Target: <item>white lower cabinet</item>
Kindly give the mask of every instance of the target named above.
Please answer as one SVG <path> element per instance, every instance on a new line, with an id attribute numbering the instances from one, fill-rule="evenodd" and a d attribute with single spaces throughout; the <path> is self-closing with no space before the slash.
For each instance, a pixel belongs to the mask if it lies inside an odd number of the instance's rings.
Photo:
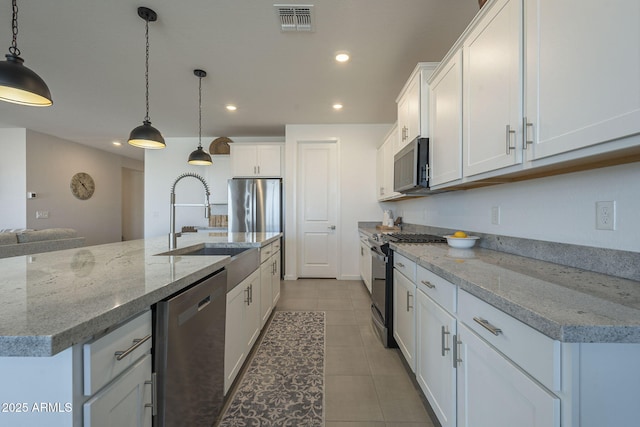
<path id="1" fill-rule="evenodd" d="M 360 242 L 360 253 L 359 260 L 360 276 L 368 290 L 370 294 L 371 292 L 372 261 L 371 254 L 371 247 L 369 243 L 368 244 L 368 239 L 365 235 L 361 235 Z"/>
<path id="2" fill-rule="evenodd" d="M 453 351 L 453 338 L 456 334 L 457 319 L 437 304 L 422 290 L 417 291 L 417 319 L 418 331 L 417 336 L 416 379 L 437 417 L 442 427 L 456 427 L 456 370 L 454 366 Z"/>
<path id="3" fill-rule="evenodd" d="M 140 359 L 123 374 L 95 395 L 83 405 L 84 427 L 150 427 L 152 422 L 151 391 L 150 379 L 152 366 L 150 353 Z"/>
<path id="4" fill-rule="evenodd" d="M 394 329 L 394 337 L 407 363 L 413 372 L 415 370 L 415 314 L 414 305 L 415 301 L 416 287 L 414 283 L 401 273 L 396 270 L 393 277 L 393 287 L 394 309 L 393 313 Z"/>
<path id="5" fill-rule="evenodd" d="M 226 394 L 242 366 L 248 354 L 260 333 L 262 326 L 260 314 L 260 270 L 258 269 L 230 291 L 227 294 L 225 332 L 224 393 Z"/>
<path id="6" fill-rule="evenodd" d="M 262 293 L 261 304 L 261 317 L 263 327 L 271 314 L 273 307 L 275 307 L 280 296 L 281 255 L 280 248 L 280 239 L 261 249 L 261 263 L 260 272 Z"/>
<path id="7" fill-rule="evenodd" d="M 457 364 L 457 415 L 459 427 L 489 426 L 494 427 L 560 427 L 560 399 L 542 387 L 463 324 L 459 324 L 456 344 Z"/>

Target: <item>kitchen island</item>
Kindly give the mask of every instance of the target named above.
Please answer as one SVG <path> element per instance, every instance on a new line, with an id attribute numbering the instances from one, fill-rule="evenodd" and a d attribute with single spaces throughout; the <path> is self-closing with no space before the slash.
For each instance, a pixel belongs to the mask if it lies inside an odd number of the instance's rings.
<path id="1" fill-rule="evenodd" d="M 166 236 L 9 258 L 0 260 L 0 367 L 0 375 L 3 379 L 0 389 L 0 425 L 31 425 L 76 426 L 89 425 L 85 407 L 84 421 L 82 408 L 95 389 L 87 380 L 88 349 L 82 344 L 96 342 L 118 329 L 123 322 L 135 324 L 138 332 L 151 333 L 136 324 L 151 323 L 150 309 L 155 303 L 175 294 L 204 278 L 224 268 L 230 262 L 230 257 L 209 255 L 188 256 L 180 253 L 204 246 L 265 248 L 281 238 L 282 233 L 252 233 L 201 232 L 184 234 L 178 241 L 178 249 L 168 254 L 168 242 Z M 150 402 L 151 388 L 142 382 L 139 399 Z M 149 338 L 142 348 L 147 348 L 140 354 L 147 354 L 152 342 Z M 151 363 L 148 354 L 138 362 Z M 130 339 L 122 351 L 132 344 Z"/>

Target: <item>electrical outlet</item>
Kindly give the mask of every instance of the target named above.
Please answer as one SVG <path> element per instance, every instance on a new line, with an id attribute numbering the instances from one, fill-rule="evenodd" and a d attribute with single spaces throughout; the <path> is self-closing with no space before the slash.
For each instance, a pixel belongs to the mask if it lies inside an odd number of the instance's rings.
<path id="1" fill-rule="evenodd" d="M 615 230 L 615 201 L 596 201 L 596 229 L 601 230 Z"/>
<path id="2" fill-rule="evenodd" d="M 49 218 L 49 211 L 36 211 L 36 219 L 45 219 Z"/>
<path id="3" fill-rule="evenodd" d="M 500 207 L 498 206 L 493 206 L 491 209 L 491 224 L 498 225 L 499 225 L 501 221 L 500 212 Z"/>

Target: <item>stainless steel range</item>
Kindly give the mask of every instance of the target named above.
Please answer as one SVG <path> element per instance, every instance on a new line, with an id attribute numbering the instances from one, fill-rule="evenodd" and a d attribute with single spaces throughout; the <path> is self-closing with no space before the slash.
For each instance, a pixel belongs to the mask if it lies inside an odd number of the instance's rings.
<path id="1" fill-rule="evenodd" d="M 446 239 L 437 235 L 414 233 L 395 233 L 383 234 L 375 234 L 370 238 L 372 262 L 372 286 L 371 297 L 372 301 L 371 308 L 374 328 L 385 347 L 397 347 L 397 343 L 393 337 L 393 251 L 390 247 L 390 243 L 414 244 L 437 243 L 446 243 Z"/>

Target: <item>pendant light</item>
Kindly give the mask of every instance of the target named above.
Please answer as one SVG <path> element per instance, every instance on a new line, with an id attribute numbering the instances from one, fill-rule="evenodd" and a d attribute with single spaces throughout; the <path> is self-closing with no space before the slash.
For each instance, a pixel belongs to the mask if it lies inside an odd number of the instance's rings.
<path id="1" fill-rule="evenodd" d="M 202 91 L 201 86 L 202 78 L 206 76 L 206 72 L 204 70 L 196 69 L 194 73 L 199 79 L 199 143 L 197 149 L 190 154 L 188 161 L 189 164 L 196 165 L 212 165 L 212 158 L 207 152 L 203 150 L 201 143 L 202 125 L 201 127 L 202 117 L 202 105 L 201 107 Z"/>
<path id="2" fill-rule="evenodd" d="M 12 33 L 13 37 L 11 46 L 9 50 L 10 53 L 5 55 L 6 61 L 0 63 L 0 99 L 7 102 L 30 106 L 48 106 L 52 105 L 52 99 L 50 91 L 43 79 L 30 69 L 23 65 L 24 60 L 20 56 L 20 51 L 17 46 L 18 23 L 17 18 L 18 13 L 17 0 L 12 0 L 12 7 L 13 11 L 12 20 Z"/>
<path id="3" fill-rule="evenodd" d="M 146 89 L 145 93 L 146 105 L 146 114 L 142 125 L 137 127 L 131 131 L 128 142 L 131 145 L 142 148 L 151 149 L 161 149 L 166 147 L 164 139 L 160 132 L 155 128 L 151 126 L 149 115 L 149 26 L 149 22 L 155 22 L 157 19 L 157 14 L 151 9 L 144 7 L 138 7 L 138 15 L 145 20 L 146 51 L 145 68 Z"/>

